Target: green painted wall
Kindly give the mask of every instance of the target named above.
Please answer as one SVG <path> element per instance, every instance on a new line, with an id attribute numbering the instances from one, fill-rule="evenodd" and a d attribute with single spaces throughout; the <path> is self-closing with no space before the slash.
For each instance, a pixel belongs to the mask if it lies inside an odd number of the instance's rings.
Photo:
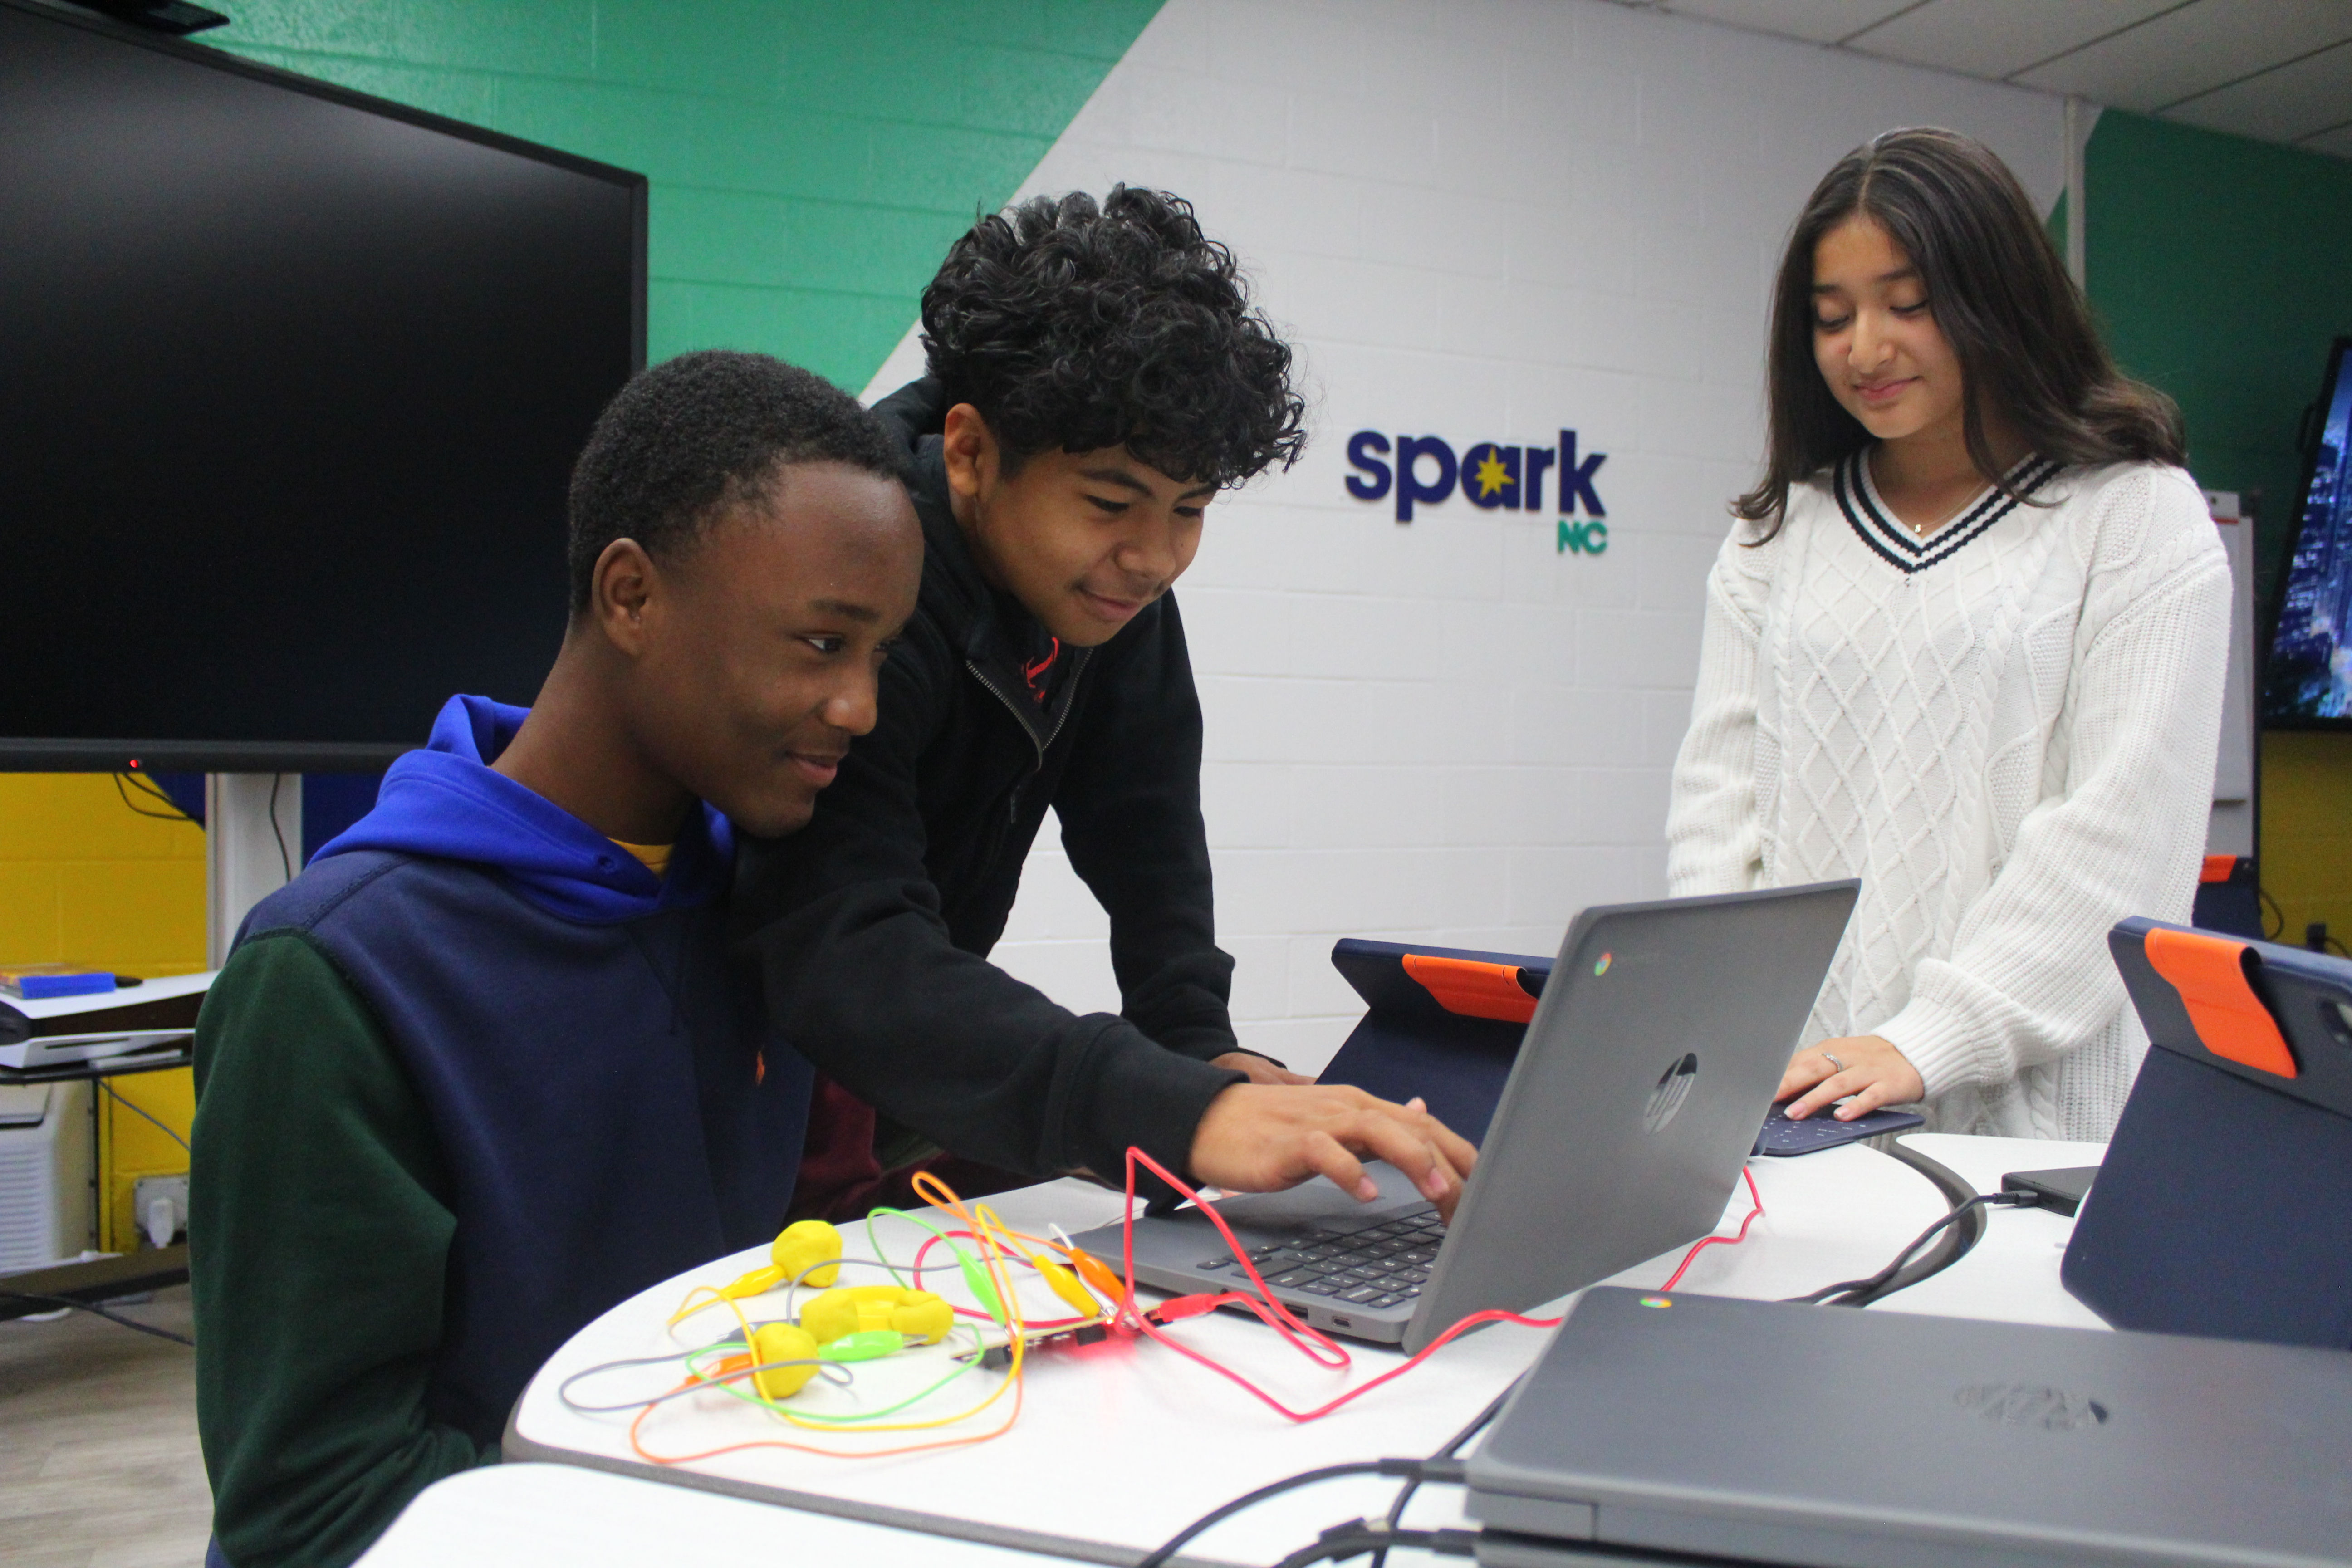
<path id="1" fill-rule="evenodd" d="M 2086 284 L 2116 352 L 2129 370 L 2175 395 L 2186 413 L 2192 469 L 2207 488 L 2260 491 L 2258 602 L 2266 616 L 2302 471 L 2294 442 L 2303 408 L 2317 397 L 2331 340 L 2352 332 L 2352 163 L 2110 110 L 2101 116 L 2086 149 Z M 2262 879 L 2283 910 L 2285 939 L 2300 942 L 2306 921 L 2325 921 L 2338 937 L 2352 936 L 2352 734 L 2266 734 L 2261 754 Z"/>
<path id="2" fill-rule="evenodd" d="M 1018 186 L 1159 7 L 1160 0 L 223 0 L 234 22 L 197 40 L 263 62 L 641 172 L 650 177 L 649 357 L 709 345 L 764 350 L 860 389 L 915 318 L 918 296 L 951 238 Z"/>
<path id="3" fill-rule="evenodd" d="M 2317 396 L 2332 338 L 2352 332 L 2352 162 L 2111 110 L 2100 117 L 2086 150 L 2085 281 L 2116 353 L 2132 373 L 2164 388 L 2180 402 L 2187 418 L 2193 471 L 2208 489 L 2263 491 L 2260 531 L 2265 584 L 2285 541 L 2302 464 L 2294 445 L 2303 408 Z"/>

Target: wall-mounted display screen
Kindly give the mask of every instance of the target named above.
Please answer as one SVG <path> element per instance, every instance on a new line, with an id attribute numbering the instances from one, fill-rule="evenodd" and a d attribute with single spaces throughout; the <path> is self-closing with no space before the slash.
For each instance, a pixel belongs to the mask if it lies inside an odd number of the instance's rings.
<path id="1" fill-rule="evenodd" d="M 563 506 L 570 468 L 599 410 L 644 359 L 646 182 L 644 177 L 26 0 L 0 0 L 0 518 L 9 592 L 0 617 L 0 767 L 284 769 L 365 767 L 421 742 L 440 702 L 458 690 L 528 703 L 563 634 Z"/>
<path id="2" fill-rule="evenodd" d="M 2273 728 L 2352 727 L 2352 377 L 2344 374 L 2352 339 L 2338 339 L 2332 349 L 2319 407 L 2319 428 L 2295 517 L 2296 528 L 2283 581 L 2263 689 L 2263 722 Z"/>

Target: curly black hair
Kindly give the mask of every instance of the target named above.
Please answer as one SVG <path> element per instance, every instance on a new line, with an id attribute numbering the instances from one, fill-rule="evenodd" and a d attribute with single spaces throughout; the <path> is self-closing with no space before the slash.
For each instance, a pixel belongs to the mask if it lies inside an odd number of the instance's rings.
<path id="1" fill-rule="evenodd" d="M 1304 447 L 1305 403 L 1290 384 L 1292 352 L 1250 300 L 1248 287 L 1230 250 L 1204 236 L 1188 202 L 1170 194 L 1120 184 L 1098 205 L 1086 192 L 1034 199 L 981 220 L 956 242 L 921 299 L 922 338 L 930 368 L 951 400 L 974 405 L 1014 463 L 1048 449 L 1081 452 L 1123 446 L 1139 460 L 1176 479 L 1234 485 L 1276 464 L 1288 468 Z"/>
<path id="2" fill-rule="evenodd" d="M 589 607 L 595 562 L 614 540 L 632 538 L 658 561 L 689 545 L 724 508 L 740 503 L 763 504 L 782 466 L 811 461 L 838 461 L 877 475 L 898 479 L 903 458 L 879 423 L 849 395 L 807 371 L 763 354 L 709 350 L 681 355 L 637 374 L 603 411 L 572 471 L 569 497 L 568 563 L 573 616 Z"/>

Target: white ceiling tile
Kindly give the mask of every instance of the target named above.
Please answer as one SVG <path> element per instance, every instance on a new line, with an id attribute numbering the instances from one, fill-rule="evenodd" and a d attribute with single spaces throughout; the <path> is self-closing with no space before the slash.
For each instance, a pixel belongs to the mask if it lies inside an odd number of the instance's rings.
<path id="1" fill-rule="evenodd" d="M 1853 37 L 1850 46 L 1862 52 L 1988 79 L 2000 79 L 2178 6 L 2181 0 L 1929 0 Z"/>
<path id="2" fill-rule="evenodd" d="M 1754 30 L 1824 44 L 1838 42 L 1914 5 L 1918 0 L 1664 0 L 1662 7 L 1675 14 L 1717 21 Z"/>
<path id="3" fill-rule="evenodd" d="M 2167 111 L 2167 118 L 2262 139 L 2288 142 L 2352 121 L 2352 44 L 2347 42 L 2192 100 Z"/>
<path id="4" fill-rule="evenodd" d="M 2024 85 L 2080 95 L 2103 105 L 2154 111 L 2352 36 L 2352 6 L 2344 0 L 2197 0 L 2016 77 Z"/>
<path id="5" fill-rule="evenodd" d="M 2352 126 L 2345 126 L 2296 143 L 2304 149 L 2327 153 L 2340 157 L 2352 158 Z"/>

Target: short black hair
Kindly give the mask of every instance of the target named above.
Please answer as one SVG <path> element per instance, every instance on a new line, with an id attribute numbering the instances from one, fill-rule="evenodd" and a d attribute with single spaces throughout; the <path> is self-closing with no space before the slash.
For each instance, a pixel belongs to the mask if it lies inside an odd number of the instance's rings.
<path id="1" fill-rule="evenodd" d="M 1013 463 L 1049 449 L 1080 452 L 1119 447 L 1174 479 L 1235 484 L 1277 464 L 1287 468 L 1304 446 L 1305 403 L 1290 384 L 1292 352 L 1250 300 L 1248 287 L 1231 251 L 1204 236 L 1188 202 L 1168 193 L 1116 185 L 1099 205 L 1086 193 L 1037 197 L 980 221 L 955 243 L 921 300 L 921 322 L 929 367 L 952 402 L 968 402 L 981 413 Z"/>
<path id="2" fill-rule="evenodd" d="M 903 457 L 878 421 L 849 395 L 811 373 L 766 354 L 707 350 L 678 356 L 635 374 L 603 411 L 572 471 L 569 497 L 568 562 L 572 615 L 589 608 L 595 563 L 609 543 L 633 539 L 658 562 L 691 545 L 722 510 L 739 503 L 762 504 L 782 466 L 834 460 L 884 477 L 898 478 Z"/>

